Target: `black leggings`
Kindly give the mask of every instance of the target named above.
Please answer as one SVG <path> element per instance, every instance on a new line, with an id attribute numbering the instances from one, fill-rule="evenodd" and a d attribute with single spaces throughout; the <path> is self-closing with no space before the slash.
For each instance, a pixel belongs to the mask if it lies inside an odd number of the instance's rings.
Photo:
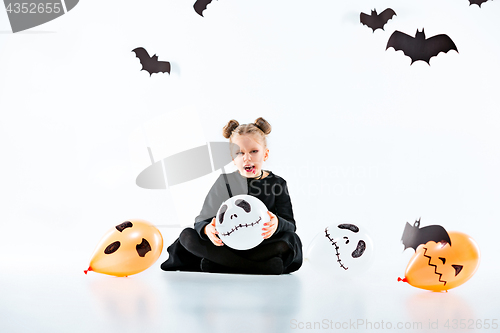
<path id="1" fill-rule="evenodd" d="M 247 250 L 234 250 L 225 245 L 221 246 L 216 246 L 209 240 L 201 239 L 197 232 L 191 228 L 186 228 L 181 233 L 179 237 L 179 241 L 184 248 L 196 256 L 201 258 L 205 258 L 214 263 L 246 272 L 265 273 L 270 270 L 275 270 L 279 260 L 283 266 L 282 258 L 289 254 L 291 250 L 285 241 L 280 241 L 261 244 L 254 248 Z"/>

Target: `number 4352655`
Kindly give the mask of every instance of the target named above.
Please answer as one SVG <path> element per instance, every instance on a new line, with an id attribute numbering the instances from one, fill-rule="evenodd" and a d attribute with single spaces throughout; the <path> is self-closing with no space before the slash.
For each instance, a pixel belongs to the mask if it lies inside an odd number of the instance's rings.
<path id="1" fill-rule="evenodd" d="M 53 13 L 57 14 L 61 12 L 60 3 L 9 3 L 6 8 L 7 13 L 12 13 L 19 14 L 17 13 L 30 14 L 46 13 L 49 14 Z"/>
<path id="2" fill-rule="evenodd" d="M 485 319 L 483 320 L 479 319 L 475 320 L 471 319 L 468 320 L 464 319 L 459 319 L 461 320 L 455 319 L 451 320 L 451 324 L 449 319 L 445 322 L 444 327 L 448 329 L 477 329 L 475 330 L 484 329 L 498 329 L 497 319 Z"/>

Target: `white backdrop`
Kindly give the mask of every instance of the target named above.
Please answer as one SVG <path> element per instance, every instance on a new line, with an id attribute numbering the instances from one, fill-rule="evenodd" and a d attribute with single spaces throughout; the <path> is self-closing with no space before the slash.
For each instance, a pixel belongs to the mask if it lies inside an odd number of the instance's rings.
<path id="1" fill-rule="evenodd" d="M 169 190 L 144 190 L 135 185 L 136 175 L 149 162 L 145 144 L 141 162 L 132 148 L 131 135 L 141 124 L 186 107 L 197 110 L 203 133 L 194 133 L 190 123 L 170 125 L 180 131 L 178 140 L 167 143 L 173 148 L 197 134 L 207 141 L 222 141 L 221 128 L 232 117 L 245 124 L 263 115 L 274 127 L 268 141 L 271 154 L 266 167 L 288 180 L 299 233 L 305 247 L 324 226 L 338 222 L 361 223 L 369 227 L 378 251 L 373 272 L 391 278 L 402 276 L 409 255 L 399 241 L 405 224 L 421 217 L 422 225 L 441 224 L 447 229 L 465 232 L 477 240 L 482 250 L 482 263 L 475 280 L 498 271 L 497 242 L 498 233 L 500 188 L 500 110 L 498 104 L 500 41 L 500 1 L 488 1 L 480 7 L 470 6 L 467 0 L 415 1 L 376 0 L 338 1 L 313 0 L 308 2 L 291 0 L 213 1 L 201 17 L 194 12 L 191 2 L 182 0 L 105 1 L 85 0 L 63 17 L 27 31 L 12 35 L 6 13 L 0 9 L 0 114 L 2 231 L 0 235 L 0 264 L 6 271 L 44 267 L 59 269 L 84 269 L 95 245 L 107 229 L 130 218 L 142 218 L 162 226 L 180 224 Z M 428 37 L 444 32 L 452 38 L 460 52 L 441 53 L 427 64 L 421 61 L 414 63 L 400 51 L 384 50 L 390 35 L 396 29 L 413 36 L 422 27 Z M 131 50 L 140 46 L 172 64 L 172 73 L 148 76 Z M 398 13 L 382 30 L 374 31 L 359 23 L 359 13 L 391 7 Z M 177 236 L 167 227 L 161 228 L 167 244 Z"/>

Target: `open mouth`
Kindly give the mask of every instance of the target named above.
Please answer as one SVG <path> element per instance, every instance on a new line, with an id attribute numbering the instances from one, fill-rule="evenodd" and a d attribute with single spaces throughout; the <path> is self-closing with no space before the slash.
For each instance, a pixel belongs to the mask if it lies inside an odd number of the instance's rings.
<path id="1" fill-rule="evenodd" d="M 251 227 L 255 225 L 259 224 L 260 220 L 261 222 L 261 217 L 259 217 L 259 219 L 255 222 L 248 224 L 240 224 L 235 226 L 229 231 L 225 233 L 222 233 L 223 236 L 228 236 L 232 234 L 232 233 L 236 231 L 240 228 L 247 227 Z"/>
<path id="2" fill-rule="evenodd" d="M 248 173 L 253 173 L 253 174 L 257 173 L 255 171 L 255 166 L 254 166 L 246 165 L 248 166 L 244 166 L 244 170 Z"/>

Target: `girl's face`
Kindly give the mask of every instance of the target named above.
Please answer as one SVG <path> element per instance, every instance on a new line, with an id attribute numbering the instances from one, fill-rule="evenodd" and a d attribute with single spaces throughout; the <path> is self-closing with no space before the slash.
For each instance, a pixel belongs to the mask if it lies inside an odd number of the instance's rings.
<path id="1" fill-rule="evenodd" d="M 233 155 L 233 162 L 237 167 L 241 175 L 248 178 L 259 177 L 262 171 L 263 162 L 267 160 L 269 152 L 269 149 L 265 148 L 256 138 L 254 135 L 241 135 L 237 134 L 232 138 L 232 142 L 237 145 L 235 153 Z"/>

